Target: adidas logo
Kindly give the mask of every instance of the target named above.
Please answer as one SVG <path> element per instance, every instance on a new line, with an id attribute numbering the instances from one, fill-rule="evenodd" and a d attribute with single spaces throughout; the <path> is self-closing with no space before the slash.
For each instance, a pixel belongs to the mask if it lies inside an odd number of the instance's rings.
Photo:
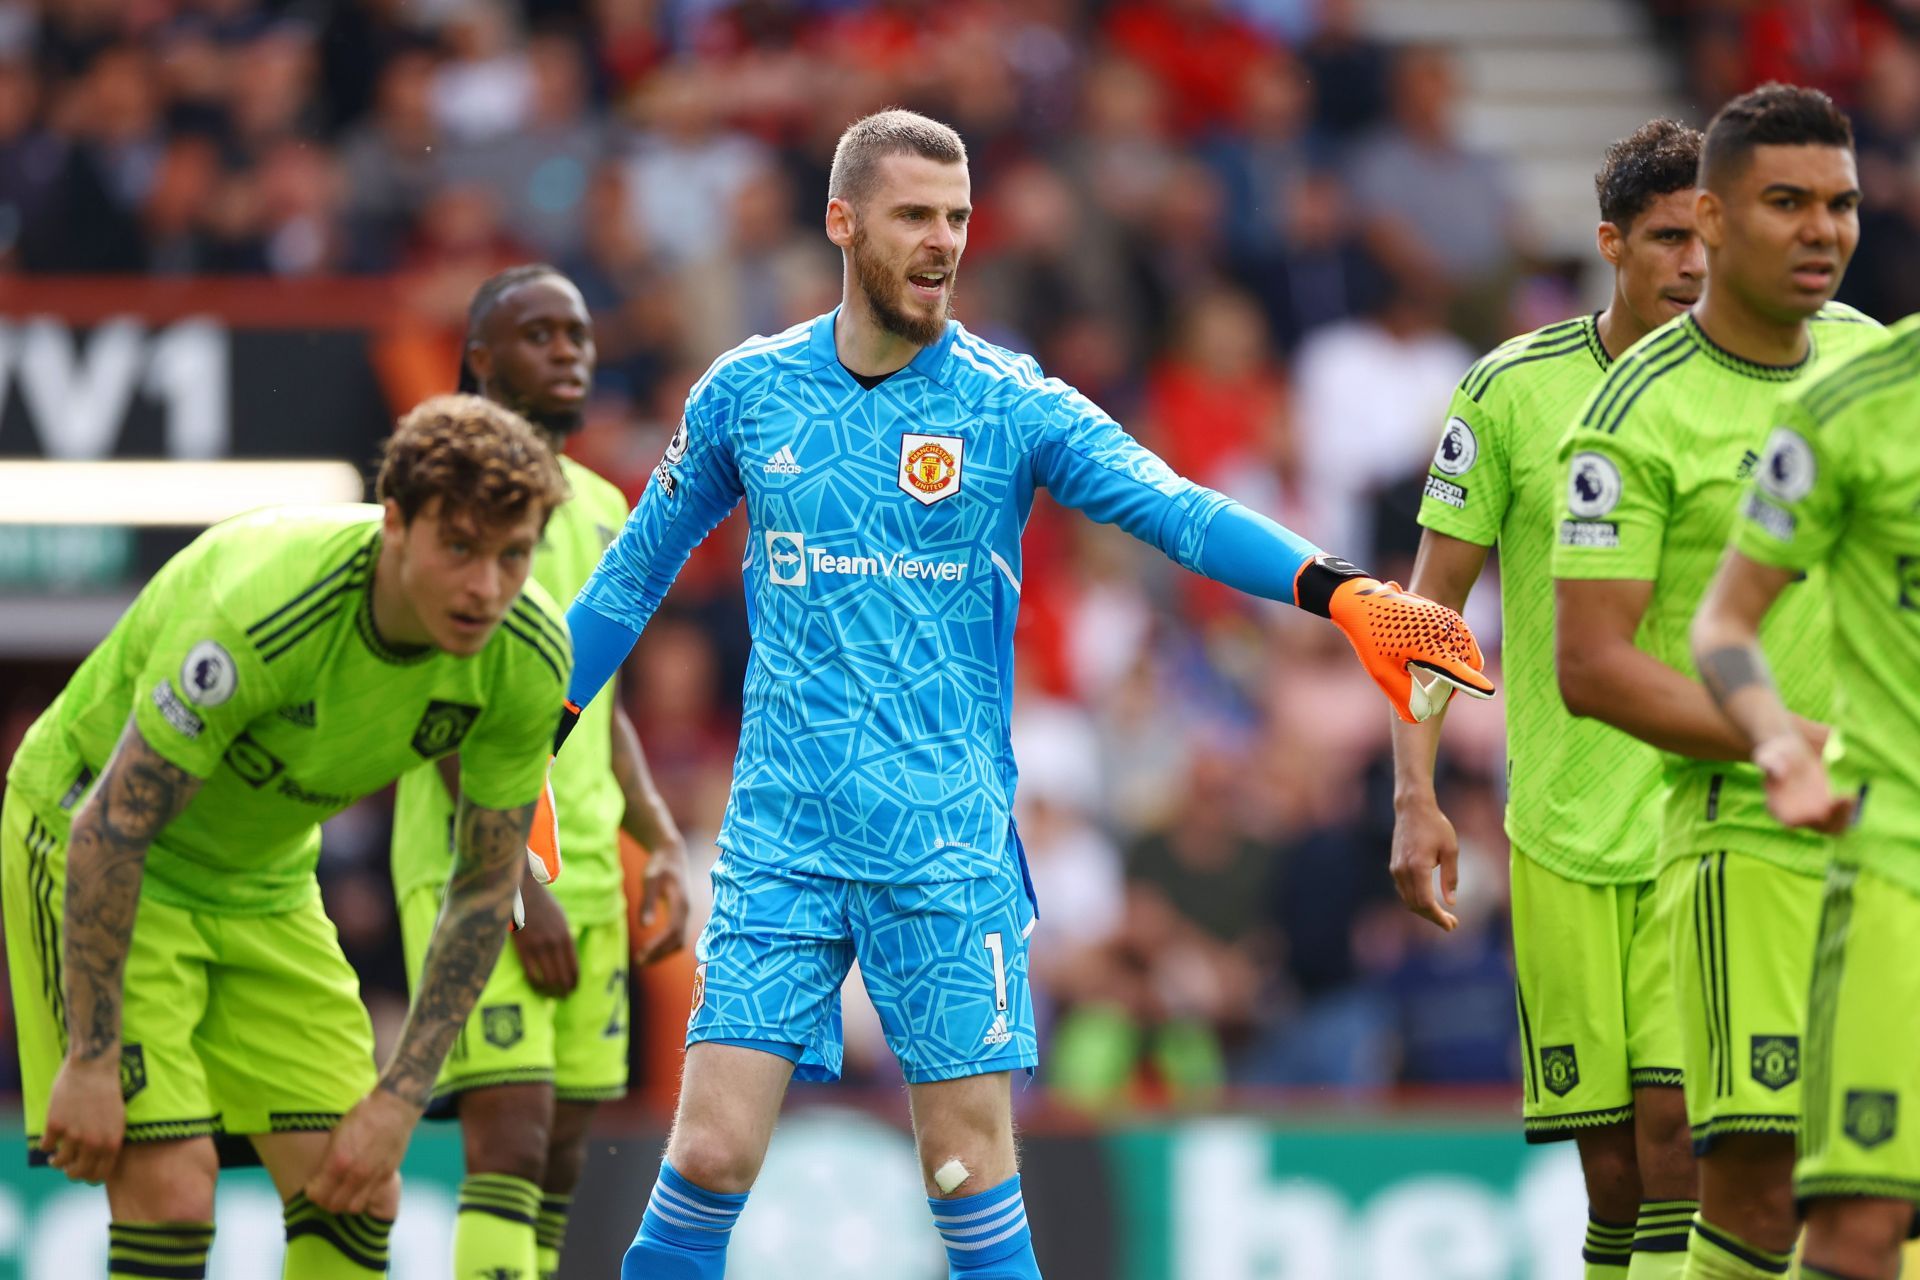
<path id="1" fill-rule="evenodd" d="M 1005 1045 L 1013 1038 L 1007 1026 L 1004 1015 L 996 1014 L 993 1024 L 984 1038 L 984 1043 L 993 1046 Z"/>
<path id="2" fill-rule="evenodd" d="M 766 474 L 797 475 L 803 471 L 790 446 L 784 446 L 769 458 L 764 467 Z"/>
<path id="3" fill-rule="evenodd" d="M 297 726 L 310 729 L 316 727 L 316 715 L 314 703 L 310 700 L 300 704 L 284 707 L 280 709 L 278 714 L 284 719 Z"/>

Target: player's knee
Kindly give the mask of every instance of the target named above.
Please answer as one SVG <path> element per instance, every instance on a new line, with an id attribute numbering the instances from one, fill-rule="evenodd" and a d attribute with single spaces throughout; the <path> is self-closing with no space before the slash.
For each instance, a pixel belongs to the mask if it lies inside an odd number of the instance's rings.
<path id="1" fill-rule="evenodd" d="M 1810 1258 L 1817 1256 L 1830 1264 L 1843 1263 L 1863 1272 L 1880 1272 L 1887 1261 L 1897 1258 L 1915 1222 L 1911 1206 L 1896 1201 L 1858 1198 L 1822 1198 L 1810 1204 L 1806 1218 L 1807 1247 Z"/>
<path id="2" fill-rule="evenodd" d="M 540 1185 L 544 1179 L 552 1129 L 551 1108 L 545 1094 L 527 1088 L 479 1089 L 461 1097 L 460 1116 L 468 1173 L 504 1174 Z"/>
<path id="3" fill-rule="evenodd" d="M 1635 1221 L 1642 1193 L 1633 1132 L 1625 1124 L 1583 1135 L 1579 1141 L 1579 1153 L 1591 1213 L 1604 1221 L 1622 1223 Z"/>
<path id="4" fill-rule="evenodd" d="M 218 1158 L 211 1141 L 199 1139 L 179 1143 L 131 1144 L 125 1146 L 109 1184 L 109 1198 L 114 1218 L 124 1221 L 170 1222 L 203 1222 L 213 1220 Z"/>
<path id="5" fill-rule="evenodd" d="M 669 1148 L 668 1161 L 681 1176 L 702 1189 L 723 1194 L 739 1194 L 749 1191 L 758 1169 L 758 1153 L 750 1150 L 749 1145 L 723 1129 L 682 1125 L 676 1129 Z"/>

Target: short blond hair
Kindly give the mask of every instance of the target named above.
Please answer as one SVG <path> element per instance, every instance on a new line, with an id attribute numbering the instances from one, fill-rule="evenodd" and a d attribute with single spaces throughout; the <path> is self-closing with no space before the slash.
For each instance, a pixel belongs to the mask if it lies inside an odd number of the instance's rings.
<path id="1" fill-rule="evenodd" d="M 408 524 L 436 497 L 441 503 L 441 515 L 465 515 L 485 529 L 515 522 L 533 510 L 543 528 L 553 509 L 570 496 L 560 468 L 549 447 L 518 413 L 476 395 L 455 394 L 430 397 L 406 414 L 386 442 L 376 484 L 377 499 L 394 501 Z"/>
<path id="2" fill-rule="evenodd" d="M 904 109 L 888 109 L 856 120 L 843 133 L 837 143 L 829 177 L 828 196 L 858 206 L 873 190 L 879 161 L 893 155 L 913 155 L 945 164 L 966 163 L 967 153 L 961 137 L 953 128 L 924 115 Z"/>

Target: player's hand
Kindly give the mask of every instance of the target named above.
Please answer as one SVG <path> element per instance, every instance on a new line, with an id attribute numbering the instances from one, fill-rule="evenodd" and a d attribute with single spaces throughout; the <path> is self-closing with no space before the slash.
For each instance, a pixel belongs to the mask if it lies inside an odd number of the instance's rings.
<path id="1" fill-rule="evenodd" d="M 541 884 L 547 884 L 557 880 L 561 872 L 561 853 L 557 815 L 551 783 L 552 758 L 550 755 L 546 780 L 536 805 L 528 837 L 527 848 L 529 867 L 533 880 Z"/>
<path id="2" fill-rule="evenodd" d="M 1456 928 L 1459 920 L 1445 908 L 1454 905 L 1458 883 L 1458 842 L 1454 827 L 1431 796 L 1397 805 L 1392 840 L 1390 870 L 1400 897 L 1409 910 L 1449 932 Z M 1435 872 L 1439 873 L 1438 896 L 1435 887 Z"/>
<path id="3" fill-rule="evenodd" d="M 48 1154 L 50 1165 L 63 1171 L 70 1180 L 92 1183 L 104 1182 L 115 1164 L 124 1139 L 125 1115 L 118 1056 L 85 1060 L 65 1058 L 52 1085 L 46 1124 L 38 1146 Z"/>
<path id="4" fill-rule="evenodd" d="M 330 1135 L 318 1167 L 304 1188 L 306 1196 L 322 1209 L 333 1214 L 360 1214 L 398 1203 L 398 1170 L 422 1110 L 378 1085 L 349 1111 Z"/>
<path id="5" fill-rule="evenodd" d="M 688 874 L 686 853 L 683 845 L 649 852 L 642 882 L 638 917 L 645 941 L 635 939 L 634 962 L 639 967 L 649 966 L 685 947 L 689 908 Z"/>
<path id="6" fill-rule="evenodd" d="M 511 937 L 530 982 L 538 993 L 556 998 L 568 996 L 577 986 L 579 976 L 578 957 L 569 922 L 562 907 L 544 886 L 523 880 L 524 923 Z"/>
<path id="7" fill-rule="evenodd" d="M 1783 825 L 1814 829 L 1830 835 L 1843 832 L 1851 816 L 1852 802 L 1849 797 L 1835 796 L 1823 762 L 1799 731 L 1780 734 L 1756 746 L 1752 759 L 1764 774 L 1768 808 Z"/>
<path id="8" fill-rule="evenodd" d="M 1443 709 L 1455 689 L 1481 699 L 1492 697 L 1496 689 L 1483 673 L 1484 657 L 1464 619 L 1451 608 L 1406 591 L 1397 584 L 1366 577 L 1345 562 L 1323 556 L 1307 562 L 1296 579 L 1296 603 L 1309 608 L 1308 595 L 1324 593 L 1326 615 L 1343 631 L 1362 663 L 1404 722 L 1423 722 Z"/>

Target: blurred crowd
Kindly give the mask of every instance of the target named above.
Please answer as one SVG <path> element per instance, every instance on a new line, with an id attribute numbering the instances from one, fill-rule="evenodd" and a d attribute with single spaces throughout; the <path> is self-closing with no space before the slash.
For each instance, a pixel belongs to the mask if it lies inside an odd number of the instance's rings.
<path id="1" fill-rule="evenodd" d="M 955 124 L 969 144 L 976 214 L 955 304 L 963 322 L 1080 387 L 1184 473 L 1227 492 L 1386 576 L 1410 568 L 1420 481 L 1452 384 L 1491 340 L 1581 309 L 1567 265 L 1535 259 L 1501 160 L 1461 141 L 1459 68 L 1445 49 L 1384 44 L 1346 0 L 689 0 L 19 0 L 0 4 L 0 272 L 393 276 L 410 282 L 412 302 L 454 325 L 475 282 L 507 263 L 545 258 L 578 281 L 596 315 L 602 371 L 580 456 L 636 494 L 663 448 L 689 384 L 719 351 L 827 310 L 840 293 L 840 262 L 819 228 L 831 146 L 849 119 L 887 104 L 914 106 Z M 1016 721 L 1020 829 L 1042 905 L 1033 953 L 1051 1098 L 1088 1109 L 1209 1100 L 1231 1088 L 1495 1085 L 1518 1075 L 1506 934 L 1499 708 L 1457 708 L 1442 757 L 1443 795 L 1463 843 L 1462 928 L 1445 938 L 1401 909 L 1385 872 L 1392 817 L 1385 709 L 1331 627 L 1221 590 L 1042 499 L 1028 533 Z M 1838 0 L 1656 5 L 1710 104 L 1769 74 L 1823 84 L 1858 112 L 1869 219 L 1852 299 L 1887 317 L 1920 306 L 1919 186 L 1920 57 L 1896 10 Z M 747 644 L 737 517 L 696 554 L 627 670 L 625 693 L 664 791 L 697 846 L 710 845 L 727 791 Z M 330 824 L 322 878 L 384 1026 L 402 1001 L 380 806 L 366 805 Z M 895 1069 L 853 1001 L 848 1074 L 883 1083 Z M 1492 580 L 1470 615 L 1497 650 Z"/>

